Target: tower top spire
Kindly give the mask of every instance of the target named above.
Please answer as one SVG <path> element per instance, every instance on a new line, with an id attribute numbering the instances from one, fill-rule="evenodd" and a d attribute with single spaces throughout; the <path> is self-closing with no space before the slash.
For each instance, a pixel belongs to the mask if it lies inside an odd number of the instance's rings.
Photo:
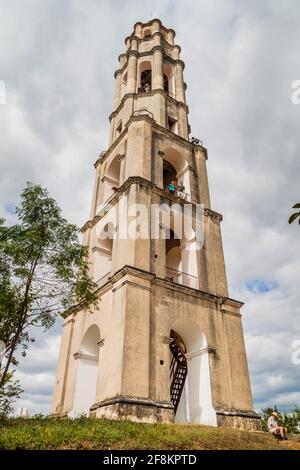
<path id="1" fill-rule="evenodd" d="M 119 66 L 115 73 L 116 83 L 113 111 L 110 116 L 111 128 L 109 145 L 112 145 L 123 131 L 130 119 L 140 113 L 146 114 L 159 125 L 185 139 L 189 139 L 188 109 L 185 96 L 186 85 L 183 78 L 184 62 L 180 59 L 181 50 L 180 46 L 174 44 L 175 33 L 174 29 L 164 27 L 160 19 L 154 18 L 149 21 L 135 23 L 132 33 L 125 40 L 126 49 L 119 57 Z"/>

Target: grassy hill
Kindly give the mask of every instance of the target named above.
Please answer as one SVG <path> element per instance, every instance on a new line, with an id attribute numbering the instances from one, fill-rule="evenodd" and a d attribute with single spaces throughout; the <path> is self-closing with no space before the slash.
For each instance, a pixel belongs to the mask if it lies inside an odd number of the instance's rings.
<path id="1" fill-rule="evenodd" d="M 67 419 L 39 418 L 20 418 L 16 419 L 10 419 L 1 424 L 0 437 L 0 449 L 146 449 L 157 450 L 162 449 L 177 450 L 198 449 L 202 450 L 253 449 L 261 450 L 266 449 L 274 450 L 287 449 L 295 449 L 300 450 L 300 442 L 295 435 L 291 440 L 283 442 L 277 440 L 268 433 L 254 433 L 226 428 L 216 428 L 207 426 L 189 425 L 146 424 L 83 418 L 73 420 Z"/>

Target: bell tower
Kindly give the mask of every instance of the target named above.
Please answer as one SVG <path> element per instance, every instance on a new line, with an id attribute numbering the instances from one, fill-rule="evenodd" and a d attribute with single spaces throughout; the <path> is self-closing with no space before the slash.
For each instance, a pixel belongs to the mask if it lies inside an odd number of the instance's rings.
<path id="1" fill-rule="evenodd" d="M 207 151 L 199 139 L 191 138 L 185 93 L 184 70 L 180 47 L 174 43 L 175 31 L 163 26 L 160 20 L 155 19 L 145 23 L 136 22 L 133 33 L 125 39 L 126 51 L 119 56 L 119 67 L 115 73 L 115 90 L 113 110 L 110 116 L 109 148 L 101 153 L 95 164 L 96 171 L 91 216 L 82 229 L 89 252 L 91 274 L 98 285 L 100 304 L 93 313 L 81 310 L 65 318 L 53 400 L 52 413 L 57 416 L 85 414 L 116 419 L 129 419 L 147 422 L 186 422 L 231 426 L 259 430 L 260 419 L 253 409 L 240 312 L 243 303 L 229 298 L 220 229 L 221 215 L 211 209 L 206 168 Z M 197 207 L 202 207 L 202 236 L 200 244 L 195 234 Z M 190 213 L 191 229 L 189 234 L 181 230 L 179 221 L 185 220 L 186 213 Z M 160 211 L 157 218 L 154 209 Z"/>

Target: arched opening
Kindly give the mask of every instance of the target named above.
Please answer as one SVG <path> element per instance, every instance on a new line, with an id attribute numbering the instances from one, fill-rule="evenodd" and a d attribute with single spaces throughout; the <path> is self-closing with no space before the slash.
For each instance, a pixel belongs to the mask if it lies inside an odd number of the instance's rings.
<path id="1" fill-rule="evenodd" d="M 142 91 L 146 92 L 151 90 L 151 81 L 152 83 L 151 76 L 151 70 L 147 69 L 149 70 L 144 70 L 141 74 L 141 85 Z M 149 86 L 149 90 L 148 88 Z"/>
<path id="2" fill-rule="evenodd" d="M 163 75 L 164 87 L 164 91 L 168 93 L 170 96 L 175 97 L 174 92 L 175 87 L 174 86 L 174 75 L 173 68 L 170 64 L 166 63 L 165 63 L 163 67 Z"/>
<path id="3" fill-rule="evenodd" d="M 195 237 L 193 229 L 190 225 L 192 222 L 188 220 L 181 206 L 174 203 L 171 209 L 169 207 L 162 215 L 162 228 L 164 229 L 165 249 L 165 278 L 169 281 L 195 289 L 199 289 L 198 269 L 195 242 Z"/>
<path id="4" fill-rule="evenodd" d="M 172 229 L 170 229 L 170 238 L 165 239 L 166 249 L 166 278 L 173 282 L 181 283 L 182 279 L 181 268 L 181 251 L 180 247 L 182 242 L 177 238 Z"/>
<path id="5" fill-rule="evenodd" d="M 114 236 L 115 230 L 114 226 L 112 222 L 107 222 L 102 228 L 100 227 L 97 245 L 94 249 L 95 254 L 94 259 L 94 273 L 93 275 L 95 282 L 100 283 L 104 282 L 108 277 L 111 271 L 112 260 L 113 246 Z"/>
<path id="6" fill-rule="evenodd" d="M 151 91 L 152 87 L 152 71 L 151 62 L 149 61 L 145 61 L 140 64 L 139 69 L 140 73 L 140 77 L 139 90 L 138 88 L 139 93 L 147 92 Z"/>
<path id="7" fill-rule="evenodd" d="M 165 189 L 169 192 L 176 192 L 172 190 L 174 189 L 168 186 L 171 184 L 176 188 L 178 183 L 177 174 L 175 167 L 169 162 L 167 160 L 163 160 L 163 184 Z"/>
<path id="8" fill-rule="evenodd" d="M 143 37 L 146 39 L 150 38 L 151 36 L 151 31 L 150 29 L 146 29 L 145 28 Z"/>
<path id="9" fill-rule="evenodd" d="M 174 340 L 170 346 L 171 352 L 170 375 L 171 380 L 170 387 L 170 394 L 173 399 L 176 406 L 175 422 L 186 422 L 206 424 L 216 426 L 216 414 L 212 404 L 210 374 L 208 353 L 206 337 L 197 324 L 189 320 L 182 319 L 176 322 L 170 333 L 170 337 Z M 180 365 L 178 373 L 174 367 L 174 362 Z M 184 358 L 186 362 L 187 374 L 184 373 Z M 171 388 L 175 386 L 180 391 L 175 393 Z M 180 355 L 185 357 L 181 357 L 176 362 L 176 354 Z M 181 374 L 176 381 L 176 373 Z"/>
<path id="10" fill-rule="evenodd" d="M 84 414 L 89 415 L 89 410 L 95 401 L 96 397 L 96 389 L 98 373 L 99 347 L 100 335 L 100 331 L 97 325 L 91 325 L 84 335 L 78 353 L 74 355 L 75 360 L 78 361 L 77 372 L 74 396 L 73 409 L 70 415 L 75 417 Z"/>

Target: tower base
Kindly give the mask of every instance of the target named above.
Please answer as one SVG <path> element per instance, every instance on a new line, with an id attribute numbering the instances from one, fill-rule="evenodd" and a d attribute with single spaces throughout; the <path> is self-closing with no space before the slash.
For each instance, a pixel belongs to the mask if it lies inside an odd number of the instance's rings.
<path id="1" fill-rule="evenodd" d="M 174 419 L 174 408 L 171 402 L 156 402 L 151 400 L 121 396 L 95 403 L 90 409 L 90 416 L 100 418 L 104 418 L 116 420 L 128 420 L 136 422 L 153 423 L 173 423 Z"/>
<path id="2" fill-rule="evenodd" d="M 252 431 L 261 431 L 262 429 L 261 418 L 258 414 L 253 411 L 248 412 L 235 410 L 234 411 L 216 410 L 217 420 L 217 425 L 221 427 L 228 427 L 235 428 L 243 430 Z"/>
<path id="3" fill-rule="evenodd" d="M 174 423 L 174 406 L 169 402 L 156 402 L 149 399 L 144 399 L 122 396 L 118 396 L 95 404 L 90 408 L 90 416 L 98 418 L 103 418 L 115 420 L 128 420 L 136 422 L 151 423 Z M 232 410 L 228 411 L 222 410 L 216 410 L 217 426 L 222 427 L 228 427 L 251 431 L 262 431 L 261 421 L 261 417 L 256 413 L 252 411 L 246 411 Z"/>

